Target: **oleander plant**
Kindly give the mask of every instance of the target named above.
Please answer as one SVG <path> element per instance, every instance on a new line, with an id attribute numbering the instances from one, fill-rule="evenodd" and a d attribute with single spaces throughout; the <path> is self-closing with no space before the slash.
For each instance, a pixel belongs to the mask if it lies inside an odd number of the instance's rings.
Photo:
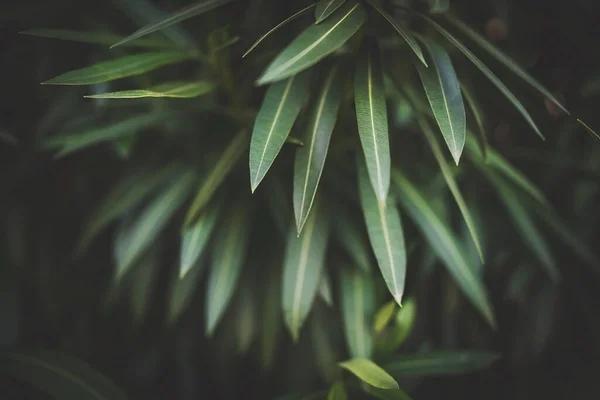
<path id="1" fill-rule="evenodd" d="M 18 45 L 7 47 L 8 60 L 28 85 L 19 91 L 32 108 L 12 125 L 0 126 L 4 159 L 10 163 L 3 173 L 6 190 L 2 197 L 2 254 L 7 310 L 16 310 L 4 325 L 15 327 L 0 348 L 0 368 L 6 376 L 7 393 L 27 393 L 17 398 L 138 399 L 255 398 L 316 399 L 414 399 L 452 396 L 497 398 L 506 371 L 527 371 L 560 343 L 579 340 L 564 325 L 600 333 L 594 314 L 600 267 L 596 246 L 600 171 L 594 102 L 600 86 L 587 63 L 575 93 L 540 81 L 556 82 L 525 58 L 527 42 L 515 26 L 527 27 L 527 21 L 509 18 L 528 9 L 519 1 L 425 0 L 190 0 L 32 1 L 2 7 L 18 33 Z M 471 23 L 483 12 L 499 16 L 486 25 Z M 516 398 L 530 391 L 516 384 L 503 395 Z M 439 386 L 440 377 L 463 385 Z"/>

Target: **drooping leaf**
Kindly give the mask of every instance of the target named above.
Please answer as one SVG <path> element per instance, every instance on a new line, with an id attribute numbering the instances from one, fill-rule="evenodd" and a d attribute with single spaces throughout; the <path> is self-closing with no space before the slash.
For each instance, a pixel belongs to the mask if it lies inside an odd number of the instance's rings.
<path id="1" fill-rule="evenodd" d="M 327 400 L 346 400 L 348 399 L 346 391 L 342 382 L 335 382 L 331 387 L 327 397 Z"/>
<path id="2" fill-rule="evenodd" d="M 298 234 L 301 232 L 310 212 L 317 190 L 324 166 L 332 133 L 335 125 L 339 108 L 342 101 L 344 77 L 339 67 L 335 65 L 326 76 L 322 88 L 315 100 L 313 111 L 308 124 L 304 141 L 305 145 L 296 151 L 294 170 L 294 192 L 293 201 Z"/>
<path id="3" fill-rule="evenodd" d="M 259 85 L 282 80 L 308 68 L 339 48 L 359 30 L 366 18 L 366 14 L 360 4 L 354 0 L 349 0 L 322 23 L 310 26 L 295 39 L 275 58 L 257 81 Z"/>
<path id="4" fill-rule="evenodd" d="M 379 52 L 376 43 L 372 41 L 365 41 L 360 58 L 357 62 L 354 87 L 356 112 L 360 140 L 365 157 L 369 177 L 377 198 L 380 202 L 385 204 L 390 182 L 390 168 L 391 164 L 388 132 L 387 115 L 383 77 Z"/>
<path id="5" fill-rule="evenodd" d="M 124 99 L 147 98 L 193 98 L 212 92 L 216 87 L 216 83 L 205 81 L 198 81 L 196 82 L 170 82 L 157 85 L 149 89 L 129 90 L 106 93 L 85 96 L 86 98 L 103 99 Z"/>
<path id="6" fill-rule="evenodd" d="M 184 277 L 188 271 L 192 268 L 201 256 L 215 227 L 220 208 L 218 204 L 213 207 L 208 208 L 200 216 L 196 222 L 183 232 L 182 237 L 182 242 L 180 250 L 180 262 L 179 275 L 180 279 Z"/>
<path id="7" fill-rule="evenodd" d="M 360 273 L 356 271 L 341 270 L 340 278 L 342 314 L 344 325 L 344 330 L 350 354 L 352 357 L 371 358 L 373 341 L 369 319 L 373 312 L 374 292 L 373 283 L 370 277 L 365 273 Z"/>
<path id="8" fill-rule="evenodd" d="M 429 69 L 418 63 L 415 63 L 436 120 L 439 126 L 445 141 L 456 164 L 458 165 L 466 141 L 466 116 L 459 82 L 448 54 L 439 44 L 427 39 L 422 39 L 430 65 Z"/>
<path id="9" fill-rule="evenodd" d="M 69 41 L 105 45 L 110 45 L 118 41 L 123 40 L 121 36 L 105 32 L 84 32 L 61 29 L 32 29 L 30 30 L 22 31 L 21 34 Z M 156 48 L 169 48 L 173 45 L 168 41 L 155 38 L 145 38 L 134 41 L 125 44 L 131 47 Z"/>
<path id="10" fill-rule="evenodd" d="M 245 260 L 249 226 L 249 216 L 242 204 L 238 204 L 229 214 L 216 241 L 212 254 L 212 263 L 207 292 L 206 309 L 207 320 L 206 331 L 209 336 L 213 334 L 214 330 L 222 317 L 232 297 Z"/>
<path id="11" fill-rule="evenodd" d="M 133 40 L 165 28 L 206 12 L 232 1 L 233 0 L 203 0 L 192 5 L 186 7 L 172 14 L 168 17 L 157 22 L 149 24 L 111 46 L 111 48 L 127 43 Z"/>
<path id="12" fill-rule="evenodd" d="M 399 386 L 392 376 L 389 375 L 386 371 L 370 360 L 362 358 L 355 358 L 338 364 L 342 367 L 349 371 L 366 383 L 377 388 L 384 389 L 398 390 Z"/>
<path id="13" fill-rule="evenodd" d="M 321 22 L 331 15 L 335 11 L 347 0 L 320 0 L 316 3 L 315 16 L 315 20 L 316 18 L 315 25 Z"/>
<path id="14" fill-rule="evenodd" d="M 439 144 L 428 122 L 423 118 L 419 118 L 419 124 L 428 142 L 445 180 L 458 206 L 481 261 L 483 263 L 484 259 L 482 249 L 479 238 L 473 218 L 460 191 L 452 173 L 449 168 L 443 155 Z"/>
<path id="15" fill-rule="evenodd" d="M 399 170 L 394 170 L 393 176 L 400 199 L 405 208 L 425 237 L 431 247 L 439 258 L 444 264 L 453 278 L 471 302 L 482 314 L 491 326 L 495 327 L 495 320 L 491 306 L 488 299 L 484 285 L 480 277 L 475 274 L 475 268 L 470 265 L 459 242 L 450 231 L 428 202 L 412 183 L 405 178 Z"/>
<path id="16" fill-rule="evenodd" d="M 393 316 L 396 309 L 396 304 L 393 300 L 386 303 L 376 312 L 374 320 L 374 329 L 375 333 L 379 333 L 385 329 L 391 321 Z"/>
<path id="17" fill-rule="evenodd" d="M 105 400 L 127 400 L 126 394 L 112 382 L 87 364 L 66 354 L 49 351 L 26 350 L 28 351 L 9 351 L 0 353 L 0 370 L 3 374 L 17 378 L 30 384 L 53 397 L 60 399 Z"/>
<path id="18" fill-rule="evenodd" d="M 41 84 L 48 85 L 88 85 L 106 82 L 142 74 L 166 65 L 173 64 L 191 58 L 187 54 L 179 52 L 159 52 L 155 53 L 143 53 L 125 56 L 114 60 L 102 62 L 88 67 L 68 72 L 44 82 Z"/>
<path id="19" fill-rule="evenodd" d="M 249 53 L 257 47 L 264 39 L 277 30 L 282 27 L 286 25 L 290 22 L 301 16 L 316 5 L 314 3 L 300 10 L 284 20 L 266 33 L 253 43 L 250 47 L 242 56 L 242 58 L 246 57 Z"/>
<path id="20" fill-rule="evenodd" d="M 283 270 L 283 281 L 282 304 L 285 322 L 294 340 L 298 340 L 301 328 L 312 306 L 313 301 L 318 289 L 319 280 L 321 276 L 325 259 L 325 252 L 327 245 L 329 222 L 323 205 L 316 201 L 314 205 L 314 209 L 310 216 L 302 233 L 298 237 L 295 231 L 289 234 Z"/>
<path id="21" fill-rule="evenodd" d="M 484 122 L 484 115 L 475 96 L 469 88 L 465 85 L 461 83 L 461 88 L 463 96 L 469 108 L 477 126 L 477 135 L 479 139 L 479 143 L 483 157 L 483 161 L 486 162 L 487 160 L 487 150 L 489 146 Z"/>
<path id="22" fill-rule="evenodd" d="M 404 40 L 409 46 L 417 57 L 423 64 L 425 67 L 429 67 L 425 59 L 421 48 L 415 39 L 410 31 L 401 23 L 396 20 L 380 6 L 372 0 L 368 0 L 368 3 L 384 17 L 392 26 Z"/>
<path id="23" fill-rule="evenodd" d="M 453 374 L 463 374 L 479 370 L 487 367 L 499 358 L 499 355 L 495 353 L 479 351 L 433 351 L 423 353 L 403 356 L 392 362 L 385 364 L 384 368 L 394 377 L 411 376 L 446 375 Z"/>
<path id="24" fill-rule="evenodd" d="M 404 236 L 399 214 L 392 195 L 388 196 L 388 202 L 379 202 L 370 183 L 366 168 L 363 160 L 359 157 L 358 169 L 360 198 L 364 217 L 372 249 L 376 257 L 382 275 L 390 292 L 397 303 L 401 305 L 404 288 L 406 272 L 406 254 Z"/>
<path id="25" fill-rule="evenodd" d="M 371 271 L 371 262 L 369 245 L 367 237 L 365 237 L 356 225 L 355 220 L 350 217 L 347 212 L 340 209 L 335 211 L 334 225 L 337 239 L 355 264 L 365 272 Z"/>
<path id="26" fill-rule="evenodd" d="M 190 207 L 186 217 L 185 225 L 189 226 L 195 221 L 206 205 L 240 158 L 247 145 L 247 137 L 245 131 L 241 131 L 228 145 L 221 154 L 218 161 L 214 165 L 205 177 Z"/>
<path id="27" fill-rule="evenodd" d="M 450 0 L 427 0 L 427 1 L 429 5 L 429 9 L 430 13 L 435 14 L 445 13 L 449 10 L 450 6 Z"/>
<path id="28" fill-rule="evenodd" d="M 275 83 L 268 88 L 258 114 L 255 120 L 250 147 L 250 156 L 249 161 L 251 188 L 253 193 L 270 168 L 284 143 L 305 101 L 309 86 L 311 71 L 307 71 L 293 76 L 284 81 Z"/>
<path id="29" fill-rule="evenodd" d="M 481 35 L 454 16 L 449 14 L 445 16 L 448 21 L 476 43 L 483 49 L 503 64 L 510 70 L 539 92 L 567 114 L 571 114 L 556 98 L 553 94 L 528 73 L 525 69 L 521 67 L 513 60 L 498 48 L 488 41 Z"/>

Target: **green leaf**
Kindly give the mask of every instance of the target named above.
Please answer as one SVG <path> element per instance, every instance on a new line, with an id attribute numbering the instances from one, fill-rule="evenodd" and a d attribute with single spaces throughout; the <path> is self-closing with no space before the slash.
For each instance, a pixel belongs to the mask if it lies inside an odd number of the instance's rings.
<path id="1" fill-rule="evenodd" d="M 377 388 L 386 389 L 398 390 L 399 386 L 392 376 L 389 375 L 386 371 L 370 360 L 362 358 L 355 358 L 338 364 L 342 367 L 349 371 L 366 383 Z"/>
<path id="2" fill-rule="evenodd" d="M 342 343 L 338 335 L 340 330 L 332 329 L 331 321 L 335 318 L 334 310 L 328 310 L 320 305 L 315 305 L 310 318 L 310 343 L 317 374 L 327 382 L 332 382 L 339 378 L 339 370 L 337 363 L 341 357 L 342 351 L 341 347 Z"/>
<path id="3" fill-rule="evenodd" d="M 212 92 L 216 87 L 215 83 L 206 81 L 188 82 L 182 81 L 159 84 L 149 89 L 133 90 L 129 90 L 91 95 L 85 96 L 86 98 L 103 99 L 119 99 L 152 98 L 194 98 Z"/>
<path id="4" fill-rule="evenodd" d="M 196 177 L 193 172 L 184 172 L 146 207 L 138 218 L 137 218 L 128 235 L 128 244 L 117 267 L 117 279 L 123 276 L 137 259 L 152 243 L 160 233 L 171 217 L 185 201 L 191 189 Z"/>
<path id="5" fill-rule="evenodd" d="M 198 285 L 201 274 L 204 268 L 204 264 L 198 261 L 182 279 L 176 278 L 172 283 L 169 289 L 169 299 L 167 319 L 168 324 L 173 324 L 177 322 L 190 303 Z"/>
<path id="6" fill-rule="evenodd" d="M 506 86 L 485 64 L 457 39 L 441 26 L 431 19 L 421 14 L 421 16 L 441 34 L 464 55 L 490 80 L 517 109 L 536 133 L 540 137 L 545 140 L 545 138 L 537 126 L 528 112 L 522 104 Z"/>
<path id="7" fill-rule="evenodd" d="M 251 187 L 253 193 L 270 168 L 284 143 L 305 101 L 309 86 L 311 71 L 307 71 L 298 75 L 293 76 L 284 81 L 275 83 L 268 88 L 258 114 L 255 120 L 250 147 L 250 156 L 249 160 Z"/>
<path id="8" fill-rule="evenodd" d="M 34 386 L 53 397 L 60 399 L 101 400 L 123 400 L 127 398 L 123 391 L 107 378 L 103 376 L 86 363 L 65 354 L 49 351 L 29 351 L 12 351 L 0 353 L 0 370 L 4 375 L 13 376 Z"/>
<path id="9" fill-rule="evenodd" d="M 409 46 L 417 57 L 423 64 L 426 68 L 428 65 L 423 55 L 421 48 L 411 33 L 404 25 L 397 21 L 382 8 L 376 4 L 373 0 L 368 0 L 368 3 L 388 21 Z"/>
<path id="10" fill-rule="evenodd" d="M 560 279 L 560 273 L 547 244 L 535 225 L 530 215 L 521 202 L 519 202 L 517 193 L 493 172 L 489 171 L 486 175 L 495 188 L 498 193 L 525 243 L 536 256 L 540 262 L 546 269 L 551 279 L 556 282 Z"/>
<path id="11" fill-rule="evenodd" d="M 359 30 L 366 18 L 366 14 L 360 4 L 355 1 L 348 1 L 321 24 L 310 26 L 295 39 L 274 59 L 256 83 L 260 85 L 284 79 L 308 68 L 339 48 Z"/>
<path id="12" fill-rule="evenodd" d="M 387 203 L 378 201 L 369 180 L 363 160 L 359 158 L 359 164 L 358 169 L 360 198 L 364 217 L 372 249 L 375 254 L 382 275 L 390 292 L 397 303 L 401 305 L 405 282 L 406 270 L 406 254 L 404 237 L 400 217 L 392 196 L 390 195 Z"/>
<path id="13" fill-rule="evenodd" d="M 203 181 L 190 207 L 186 217 L 185 225 L 188 227 L 195 221 L 208 203 L 216 191 L 237 163 L 247 145 L 246 135 L 246 131 L 241 131 L 229 144 L 221 154 L 218 161 L 215 163 Z"/>
<path id="14" fill-rule="evenodd" d="M 415 63 L 436 120 L 456 165 L 458 165 L 466 141 L 466 116 L 459 82 L 448 54 L 441 46 L 427 39 L 422 39 L 427 52 L 431 67 L 427 68 L 418 63 Z"/>
<path id="15" fill-rule="evenodd" d="M 435 14 L 445 13 L 449 10 L 450 6 L 450 0 L 428 0 L 429 8 L 430 13 Z"/>
<path id="16" fill-rule="evenodd" d="M 498 354 L 489 352 L 469 351 L 432 351 L 418 354 L 403 356 L 392 362 L 385 365 L 385 369 L 393 376 L 397 377 L 408 376 L 421 376 L 438 375 L 463 374 L 479 370 L 487 367 L 499 358 Z"/>
<path id="17" fill-rule="evenodd" d="M 584 128 L 590 135 L 591 136 L 596 139 L 600 139 L 600 135 L 599 135 L 588 125 L 583 121 L 581 119 L 577 119 L 577 122 L 584 127 Z"/>
<path id="18" fill-rule="evenodd" d="M 323 271 L 328 235 L 328 218 L 323 206 L 316 201 L 313 212 L 309 218 L 303 231 L 298 237 L 294 230 L 289 234 L 283 270 L 283 284 L 282 303 L 284 318 L 294 340 L 298 340 L 300 329 L 309 312 L 318 289 L 319 280 Z"/>
<path id="19" fill-rule="evenodd" d="M 450 15 L 445 15 L 447 20 L 491 55 L 503 64 L 510 70 L 565 112 L 570 115 L 570 112 L 557 100 L 555 96 L 513 60 L 481 35 L 454 16 Z"/>
<path id="20" fill-rule="evenodd" d="M 394 170 L 394 178 L 401 202 L 425 237 L 432 249 L 444 264 L 458 285 L 471 302 L 482 314 L 491 326 L 495 327 L 495 320 L 491 306 L 488 299 L 484 285 L 481 279 L 475 272 L 475 268 L 470 265 L 458 241 L 436 213 L 430 204 L 423 196 L 402 174 L 399 170 Z"/>
<path id="21" fill-rule="evenodd" d="M 218 204 L 213 207 L 209 208 L 203 212 L 195 223 L 183 232 L 182 237 L 182 242 L 180 250 L 180 260 L 179 277 L 183 278 L 196 263 L 206 248 L 210 236 L 214 229 L 220 209 Z"/>
<path id="22" fill-rule="evenodd" d="M 211 336 L 224 313 L 232 297 L 241 272 L 243 263 L 245 259 L 249 227 L 249 216 L 243 204 L 238 204 L 229 214 L 224 224 L 223 229 L 217 237 L 212 253 L 212 263 L 207 292 L 206 311 L 207 318 L 206 329 L 207 335 Z"/>
<path id="23" fill-rule="evenodd" d="M 332 292 L 331 283 L 328 276 L 324 271 L 319 282 L 319 286 L 318 291 L 319 295 L 324 302 L 329 306 L 333 306 L 333 299 Z"/>
<path id="24" fill-rule="evenodd" d="M 385 204 L 390 182 L 390 168 L 391 164 L 385 95 L 380 57 L 376 42 L 371 41 L 364 44 L 360 57 L 357 62 L 354 87 L 357 120 L 360 139 L 371 183 L 379 201 Z"/>
<path id="25" fill-rule="evenodd" d="M 467 206 L 455 180 L 453 174 L 450 170 L 443 155 L 438 142 L 433 132 L 431 127 L 425 119 L 421 117 L 419 119 L 419 124 L 428 142 L 436 160 L 438 163 L 443 176 L 459 208 L 476 249 L 482 264 L 484 259 L 481 245 L 472 215 Z"/>
<path id="26" fill-rule="evenodd" d="M 294 192 L 293 201 L 298 234 L 300 234 L 307 219 L 314 200 L 325 163 L 331 136 L 335 125 L 343 94 L 344 77 L 338 66 L 330 69 L 323 83 L 322 88 L 314 102 L 314 107 L 308 124 L 304 141 L 306 145 L 296 151 L 294 170 Z"/>
<path id="27" fill-rule="evenodd" d="M 393 353 L 406 339 L 412 331 L 415 323 L 416 315 L 416 307 L 414 299 L 407 298 L 402 308 L 398 309 L 396 313 L 393 326 L 380 333 L 377 339 L 376 345 L 376 349 L 378 353 L 386 354 Z"/>
<path id="28" fill-rule="evenodd" d="M 191 58 L 187 54 L 179 52 L 162 52 L 158 53 L 143 53 L 125 56 L 114 60 L 102 62 L 88 67 L 68 72 L 59 76 L 42 83 L 46 85 L 88 85 L 106 82 L 128 77 L 139 75 L 156 69 L 163 66 L 176 63 Z"/>
<path id="29" fill-rule="evenodd" d="M 351 357 L 371 358 L 373 338 L 372 340 L 371 325 L 369 321 L 372 314 L 374 298 L 374 289 L 372 279 L 365 273 L 360 273 L 357 271 L 348 271 L 343 269 L 340 276 L 341 296 L 342 314 L 344 325 L 344 331 Z"/>
<path id="30" fill-rule="evenodd" d="M 346 0 L 321 0 L 316 4 L 315 15 L 315 20 L 316 18 L 315 25 L 321 22 L 331 15 L 335 11 L 341 6 L 343 5 Z"/>
<path id="31" fill-rule="evenodd" d="M 282 318 L 280 305 L 281 293 L 280 261 L 278 257 L 276 268 L 269 268 L 268 275 L 265 279 L 265 286 L 262 307 L 259 309 L 262 314 L 260 345 L 260 358 L 262 367 L 266 372 L 272 369 L 274 362 L 281 329 L 281 320 Z"/>
<path id="32" fill-rule="evenodd" d="M 396 309 L 396 305 L 395 301 L 390 301 L 386 303 L 376 312 L 374 320 L 374 329 L 375 333 L 379 333 L 385 329 L 391 321 L 393 316 Z"/>
<path id="33" fill-rule="evenodd" d="M 60 29 L 32 29 L 30 30 L 19 32 L 22 34 L 41 37 L 63 40 L 77 42 L 96 44 L 109 45 L 118 41 L 123 40 L 121 36 L 110 33 L 102 32 L 84 32 Z M 127 43 L 127 46 L 133 47 L 156 48 L 168 48 L 172 47 L 172 43 L 168 41 L 154 38 L 147 38 Z"/>
<path id="34" fill-rule="evenodd" d="M 337 382 L 332 385 L 332 386 L 328 394 L 327 399 L 328 400 L 346 400 L 348 399 L 346 391 L 342 382 Z"/>
<path id="35" fill-rule="evenodd" d="M 389 390 L 379 389 L 368 385 L 364 385 L 363 389 L 366 393 L 370 394 L 376 398 L 383 400 L 412 400 L 410 396 L 403 391 L 399 389 L 395 390 Z"/>
<path id="36" fill-rule="evenodd" d="M 479 139 L 479 143 L 483 156 L 483 161 L 486 162 L 487 160 L 487 150 L 489 146 L 484 122 L 484 115 L 475 96 L 471 90 L 465 85 L 461 84 L 461 89 L 465 100 L 477 125 L 477 135 Z"/>
<path id="37" fill-rule="evenodd" d="M 186 7 L 172 14 L 168 17 L 160 21 L 149 24 L 111 46 L 111 48 L 127 43 L 133 40 L 165 28 L 206 12 L 232 1 L 233 0 L 204 0 Z"/>
<path id="38" fill-rule="evenodd" d="M 371 267 L 370 251 L 368 241 L 354 221 L 346 211 L 344 211 L 340 208 L 334 211 L 336 213 L 334 223 L 337 239 L 355 264 L 362 270 L 366 272 L 370 271 Z"/>
<path id="39" fill-rule="evenodd" d="M 242 56 L 242 58 L 246 57 L 249 53 L 257 47 L 264 39 L 277 30 L 285 25 L 301 16 L 306 12 L 313 8 L 315 5 L 314 3 L 300 10 L 283 21 L 270 30 L 262 36 L 255 42 L 250 47 Z"/>

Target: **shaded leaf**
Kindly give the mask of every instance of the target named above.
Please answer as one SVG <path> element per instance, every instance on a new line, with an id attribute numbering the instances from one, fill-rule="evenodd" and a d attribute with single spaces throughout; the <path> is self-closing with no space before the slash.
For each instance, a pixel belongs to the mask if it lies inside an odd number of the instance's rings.
<path id="1" fill-rule="evenodd" d="M 383 400 L 412 400 L 410 396 L 403 391 L 399 389 L 389 390 L 383 389 L 379 389 L 368 385 L 364 385 L 363 389 L 366 393 L 370 394 L 376 398 Z"/>
<path id="2" fill-rule="evenodd" d="M 199 81 L 197 82 L 170 82 L 157 85 L 149 89 L 129 90 L 91 95 L 85 96 L 86 98 L 105 99 L 118 99 L 151 98 L 194 98 L 208 93 L 212 91 L 216 88 L 216 83 L 205 81 Z"/>
<path id="3" fill-rule="evenodd" d="M 477 125 L 477 135 L 479 139 L 479 143 L 483 157 L 483 161 L 486 162 L 487 160 L 487 150 L 489 146 L 485 127 L 484 122 L 484 115 L 479 105 L 479 104 L 471 90 L 466 86 L 461 84 L 461 89 L 465 100 Z"/>
<path id="4" fill-rule="evenodd" d="M 282 324 L 282 317 L 280 304 L 281 294 L 281 287 L 280 266 L 278 262 L 275 268 L 271 268 L 266 279 L 263 301 L 260 310 L 262 313 L 262 318 L 260 344 L 260 357 L 262 366 L 265 371 L 271 371 L 274 362 Z"/>
<path id="5" fill-rule="evenodd" d="M 118 41 L 123 40 L 121 36 L 105 32 L 84 32 L 61 29 L 33 29 L 20 32 L 22 34 L 41 37 L 63 40 L 76 42 L 109 45 Z M 152 38 L 144 38 L 144 39 L 133 41 L 126 44 L 128 46 L 133 47 L 156 48 L 169 48 L 173 45 L 168 41 Z"/>
<path id="6" fill-rule="evenodd" d="M 329 306 L 333 306 L 333 298 L 331 284 L 330 280 L 327 274 L 324 270 L 319 283 L 318 292 L 322 300 Z"/>
<path id="7" fill-rule="evenodd" d="M 176 323 L 187 308 L 190 303 L 198 285 L 204 266 L 203 262 L 197 262 L 186 274 L 183 278 L 176 278 L 172 283 L 169 292 L 169 299 L 167 321 L 170 325 Z"/>
<path id="8" fill-rule="evenodd" d="M 577 122 L 584 127 L 584 128 L 590 135 L 591 136 L 596 139 L 600 139 L 600 135 L 599 135 L 588 125 L 583 121 L 581 119 L 577 119 Z"/>
<path id="9" fill-rule="evenodd" d="M 213 231 L 220 211 L 220 207 L 217 203 L 214 207 L 209 208 L 202 213 L 196 222 L 184 231 L 182 235 L 182 242 L 180 250 L 180 260 L 179 277 L 183 278 L 188 271 L 192 268 L 201 256 L 206 247 L 211 234 Z"/>
<path id="10" fill-rule="evenodd" d="M 403 356 L 392 362 L 385 365 L 385 369 L 393 376 L 397 377 L 406 376 L 421 376 L 438 375 L 463 374 L 479 370 L 487 367 L 500 358 L 497 353 L 474 351 L 433 351 L 424 353 Z"/>
<path id="11" fill-rule="evenodd" d="M 450 0 L 427 0 L 429 5 L 429 11 L 433 14 L 435 14 L 444 13 L 448 11 L 450 7 Z"/>
<path id="12" fill-rule="evenodd" d="M 346 391 L 342 382 L 337 382 L 332 385 L 327 397 L 327 400 L 347 400 L 347 395 Z"/>
<path id="13" fill-rule="evenodd" d="M 352 271 L 342 270 L 340 276 L 341 298 L 342 314 L 344 325 L 344 330 L 351 357 L 370 358 L 372 351 L 372 342 L 371 325 L 369 321 L 373 311 L 374 293 L 373 283 L 371 279 L 367 274 L 356 271 Z"/>
<path id="14" fill-rule="evenodd" d="M 316 5 L 315 14 L 315 20 L 316 18 L 315 25 L 323 21 L 341 6 L 347 0 L 319 0 Z"/>
<path id="15" fill-rule="evenodd" d="M 397 382 L 386 371 L 370 360 L 362 358 L 355 358 L 338 364 L 342 367 L 349 371 L 368 384 L 377 388 L 384 389 L 399 389 Z"/>
<path id="16" fill-rule="evenodd" d="M 355 224 L 355 220 L 339 207 L 336 212 L 334 209 L 335 215 L 334 223 L 337 239 L 355 264 L 365 272 L 370 271 L 371 267 L 369 243 L 367 239 L 362 233 L 358 226 Z"/>

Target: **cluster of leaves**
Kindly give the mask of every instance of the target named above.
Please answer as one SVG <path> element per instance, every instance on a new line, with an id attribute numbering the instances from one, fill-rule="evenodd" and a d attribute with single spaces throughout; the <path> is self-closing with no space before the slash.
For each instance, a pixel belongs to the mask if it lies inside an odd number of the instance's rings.
<path id="1" fill-rule="evenodd" d="M 487 257 L 483 216 L 477 212 L 478 200 L 461 194 L 461 178 L 481 179 L 495 191 L 524 243 L 554 283 L 561 273 L 539 228 L 547 222 L 588 266 L 598 267 L 598 259 L 552 210 L 539 188 L 487 143 L 485 112 L 465 75 L 471 73 L 469 64 L 462 71 L 456 59 L 463 56 L 507 98 L 537 135 L 544 137 L 524 105 L 475 53 L 481 50 L 569 115 L 568 109 L 522 68 L 449 11 L 449 0 L 433 0 L 408 6 L 396 1 L 321 0 L 300 10 L 264 34 L 240 58 L 240 38 L 230 34 L 230 27 L 213 30 L 202 45 L 157 37 L 155 32 L 232 2 L 226 7 L 242 11 L 246 1 L 208 0 L 193 4 L 124 38 L 109 33 L 33 29 L 24 33 L 52 38 L 110 45 L 125 55 L 72 71 L 44 82 L 47 85 L 82 85 L 94 91 L 86 96 L 109 110 L 112 115 L 127 117 L 110 122 L 84 119 L 65 126 L 75 132 L 47 138 L 43 145 L 60 157 L 108 143 L 125 161 L 127 172 L 92 214 L 76 250 L 76 256 L 83 257 L 98 235 L 109 226 L 117 224 L 114 238 L 115 275 L 107 302 L 112 302 L 124 289 L 130 287 L 133 312 L 142 321 L 149 307 L 150 290 L 156 280 L 158 243 L 176 240 L 179 247 L 179 269 L 172 276 L 167 323 L 174 324 L 191 304 L 206 264 L 209 264 L 207 287 L 203 295 L 206 334 L 236 330 L 239 349 L 247 350 L 253 341 L 259 319 L 262 364 L 271 367 L 282 318 L 294 341 L 298 341 L 309 316 L 315 319 L 311 331 L 323 375 L 333 383 L 328 398 L 345 398 L 347 389 L 363 390 L 377 398 L 406 398 L 395 379 L 406 375 L 456 373 L 489 365 L 497 356 L 485 352 L 422 352 L 411 356 L 394 355 L 413 327 L 415 299 L 403 301 L 406 277 L 411 273 L 409 258 L 421 250 L 431 266 L 437 259 L 474 308 L 491 327 L 496 327 L 495 311 L 485 286 L 482 264 Z M 348 351 L 333 354 L 318 348 L 331 341 L 327 330 L 335 330 L 337 320 L 326 320 L 324 304 L 339 309 Z M 308 22 L 296 37 L 281 50 L 268 49 L 265 43 L 274 39 L 287 23 L 303 17 Z M 148 74 L 162 67 L 178 65 L 177 78 L 155 83 Z M 341 376 L 336 364 L 348 353 L 350 360 L 338 364 L 368 384 L 356 387 Z M 461 214 L 465 235 L 457 235 L 453 224 L 453 207 Z M 132 78 L 138 88 L 121 88 L 112 82 L 122 78 Z M 166 229 L 171 223 L 180 226 L 180 237 L 168 239 Z M 182 81 L 180 72 L 191 66 L 194 75 Z M 441 135 L 456 167 L 448 161 L 439 137 Z M 8 356 L 14 366 L 26 360 L 22 356 Z M 155 139 L 142 136 L 142 132 L 159 132 Z M 444 200 L 448 190 L 455 204 Z M 377 278 L 373 267 L 376 263 L 382 279 Z M 131 54 L 125 48 L 146 50 Z M 153 157 L 135 157 L 136 151 Z M 424 143 L 430 150 L 421 157 Z M 433 155 L 435 167 L 426 161 Z M 420 247 L 419 236 L 428 246 Z"/>

